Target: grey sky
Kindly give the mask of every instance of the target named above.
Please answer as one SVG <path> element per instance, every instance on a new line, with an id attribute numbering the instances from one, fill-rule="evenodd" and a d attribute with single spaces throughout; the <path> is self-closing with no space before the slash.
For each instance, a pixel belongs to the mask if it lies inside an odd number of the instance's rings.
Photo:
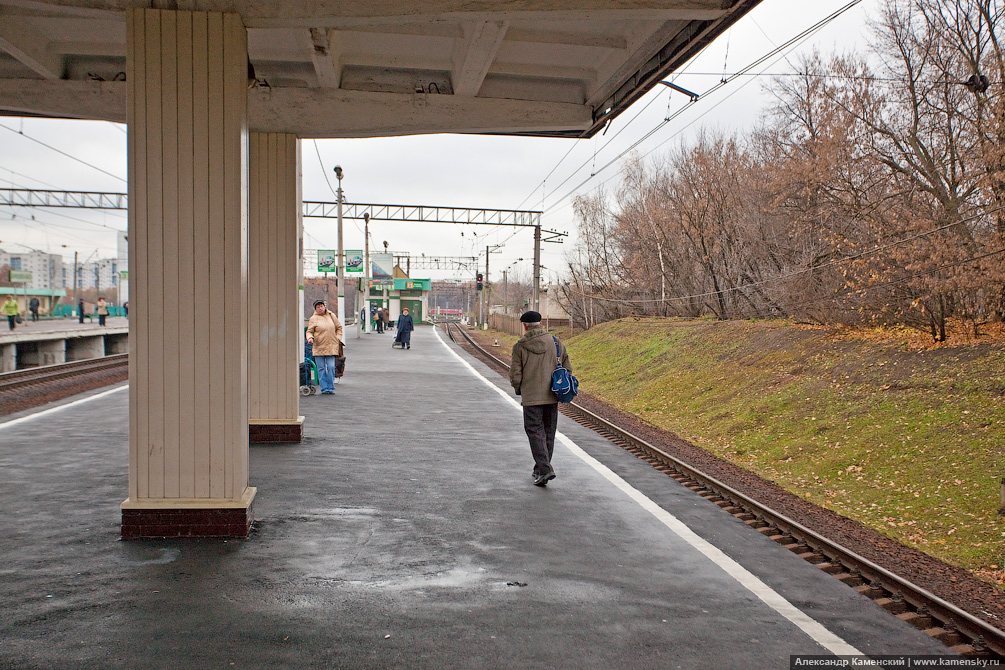
<path id="1" fill-rule="evenodd" d="M 303 199 L 335 201 L 324 174 L 336 186 L 332 167 L 339 163 L 345 171 L 343 184 L 348 202 L 443 205 L 506 209 L 544 209 L 544 227 L 571 233 L 565 245 L 544 244 L 542 260 L 546 280 L 563 267 L 563 255 L 575 239 L 570 192 L 587 193 L 603 184 L 610 189 L 616 187 L 620 160 L 589 178 L 662 122 L 668 111 L 675 112 L 687 104 L 687 97 L 660 86 L 618 117 L 604 135 L 585 140 L 440 135 L 350 140 L 303 141 Z M 0 117 L 0 169 L 0 183 L 17 187 L 125 192 L 127 167 L 125 127 L 109 123 Z M 848 0 L 767 0 L 711 46 L 675 78 L 676 83 L 700 95 L 716 86 L 724 71 L 733 74 L 847 4 Z M 12 252 L 32 248 L 84 258 L 115 256 L 115 230 L 126 230 L 126 213 L 0 208 L 0 247 Z M 370 242 L 380 248 L 385 239 L 393 251 L 432 256 L 483 256 L 486 245 L 506 244 L 492 259 L 493 279 L 498 279 L 497 271 L 524 257 L 511 271 L 529 279 L 532 253 L 532 231 L 456 225 L 372 222 Z M 667 151 L 703 126 L 739 132 L 753 127 L 769 101 L 762 91 L 763 77 L 741 77 L 700 101 L 635 148 L 640 153 Z M 826 53 L 854 48 L 868 37 L 867 15 L 874 15 L 883 0 L 865 0 L 787 54 L 788 61 L 815 47 Z M 337 238 L 334 220 L 305 219 L 305 248 L 336 248 Z M 344 231 L 345 248 L 363 248 L 362 222 L 346 221 Z M 784 57 L 766 61 L 753 72 L 781 73 L 793 71 Z M 412 275 L 446 279 L 451 272 L 417 271 Z M 27 138 L 31 137 L 100 169 L 94 169 Z"/>

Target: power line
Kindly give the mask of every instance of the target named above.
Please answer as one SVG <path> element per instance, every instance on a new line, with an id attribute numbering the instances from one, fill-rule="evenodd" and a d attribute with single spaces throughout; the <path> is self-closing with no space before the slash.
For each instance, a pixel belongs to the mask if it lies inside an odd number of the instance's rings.
<path id="1" fill-rule="evenodd" d="M 43 210 L 46 214 L 53 215 L 90 225 L 105 228 L 117 232 L 125 232 L 124 230 L 100 223 L 89 221 L 57 212 L 51 211 Z M 16 220 L 18 217 L 17 213 L 12 211 L 11 214 Z M 78 228 L 74 228 L 63 226 L 62 227 L 74 230 L 81 230 Z M 45 223 L 33 218 L 30 221 L 37 221 L 41 223 Z M 50 223 L 46 225 L 51 225 L 61 227 L 57 224 Z M 33 210 L 40 208 L 33 207 L 29 208 Z"/>
<path id="2" fill-rule="evenodd" d="M 640 117 L 645 110 L 661 97 L 658 94 L 651 97 L 649 101 L 626 123 L 595 152 L 592 158 L 595 160 L 597 152 L 601 152 L 613 143 L 615 139 L 631 125 L 634 121 Z M 576 168 L 560 183 L 552 190 L 556 190 L 560 188 L 576 175 L 575 174 L 589 163 L 590 158 Z M 543 185 L 546 181 L 555 171 L 574 149 L 575 145 L 559 161 L 551 171 L 539 185 Z M 706 45 L 685 64 L 684 70 L 702 55 L 709 45 Z M 676 81 L 676 79 L 683 75 L 684 71 L 675 74 L 671 81 Z M 531 193 L 523 202 L 530 198 L 537 189 L 537 186 Z M 664 124 L 669 120 L 665 119 Z"/>
<path id="3" fill-rule="evenodd" d="M 654 102 L 660 98 L 660 95 L 655 95 L 626 123 L 598 150 L 603 151 L 625 130 Z M 548 174 L 530 193 L 516 208 L 519 209 L 528 200 L 532 197 L 539 187 L 543 186 L 552 175 L 578 145 L 576 142 L 556 164 Z M 681 76 L 686 73 L 687 68 L 691 66 L 712 44 L 707 44 L 687 61 L 680 72 L 675 73 L 671 81 L 675 81 Z M 572 174 L 557 186 L 556 185 L 555 190 L 559 188 L 575 175 L 574 174 L 587 164 L 585 163 L 573 170 Z"/>
<path id="4" fill-rule="evenodd" d="M 596 176 L 605 170 L 665 126 L 703 99 L 714 93 L 737 78 L 749 72 L 774 56 L 781 53 L 780 58 L 785 56 L 784 51 L 794 48 L 827 25 L 854 7 L 862 2 L 862 0 L 853 0 L 849 3 L 795 36 L 779 47 L 777 47 L 746 66 L 737 73 L 720 81 L 717 85 L 694 98 L 679 110 L 665 119 L 645 135 L 619 154 L 550 206 L 545 208 L 546 212 L 559 204 Z M 742 87 L 704 113 L 706 114 L 744 87 Z M 574 171 L 573 175 L 583 167 L 585 163 Z"/>
<path id="5" fill-rule="evenodd" d="M 33 177 L 23 174 L 2 166 L 0 166 L 0 169 L 10 173 L 39 183 L 56 189 L 60 187 L 55 185 Z M 5 179 L 13 185 L 23 188 L 31 188 L 30 186 L 18 184 L 12 179 Z"/>
<path id="6" fill-rule="evenodd" d="M 41 141 L 3 124 L 0 124 L 0 127 L 4 128 L 27 139 L 91 168 L 103 173 L 127 184 L 127 180 L 65 152 Z"/>

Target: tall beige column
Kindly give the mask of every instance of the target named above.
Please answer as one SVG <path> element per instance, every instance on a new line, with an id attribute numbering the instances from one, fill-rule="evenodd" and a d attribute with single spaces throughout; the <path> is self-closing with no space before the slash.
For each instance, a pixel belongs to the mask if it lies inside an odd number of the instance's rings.
<path id="1" fill-rule="evenodd" d="M 256 442 L 301 442 L 304 417 L 299 415 L 299 395 L 298 366 L 303 357 L 302 317 L 299 294 L 303 271 L 302 254 L 302 205 L 299 142 L 294 134 L 251 133 L 249 159 L 249 405 L 250 439 Z"/>
<path id="2" fill-rule="evenodd" d="M 248 486 L 247 309 L 247 34 L 238 14 L 132 9 L 127 10 L 127 59 L 129 151 L 129 244 L 131 292 L 129 497 L 122 505 L 122 537 L 185 536 L 246 536 L 250 528 L 255 489 Z"/>

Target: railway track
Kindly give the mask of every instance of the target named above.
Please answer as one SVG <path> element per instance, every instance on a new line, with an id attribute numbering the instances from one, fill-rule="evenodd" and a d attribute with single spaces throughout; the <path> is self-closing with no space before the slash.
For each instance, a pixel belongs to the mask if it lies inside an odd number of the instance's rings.
<path id="1" fill-rule="evenodd" d="M 968 657 L 1005 660 L 1005 632 L 997 628 L 834 541 L 757 501 L 593 412 L 574 402 L 560 406 L 562 413 L 603 435 L 745 523 L 874 601 L 892 614 L 941 641 L 952 651 Z M 482 357 L 500 370 L 508 370 L 509 365 L 483 348 L 458 324 L 447 324 L 447 333 L 456 342 L 456 332 Z"/>
<path id="2" fill-rule="evenodd" d="M 107 356 L 65 363 L 24 369 L 4 373 L 0 373 L 0 393 L 30 386 L 58 381 L 102 371 L 124 369 L 128 367 L 128 354 L 116 354 Z"/>

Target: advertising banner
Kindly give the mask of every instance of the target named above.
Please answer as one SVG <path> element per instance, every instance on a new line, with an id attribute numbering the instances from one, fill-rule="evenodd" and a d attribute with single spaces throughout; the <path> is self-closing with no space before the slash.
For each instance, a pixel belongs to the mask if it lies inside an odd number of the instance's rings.
<path id="1" fill-rule="evenodd" d="M 380 253 L 380 254 L 370 254 L 371 268 L 371 276 L 375 279 L 391 278 L 393 275 L 393 258 L 392 254 Z"/>
<path id="2" fill-rule="evenodd" d="M 319 272 L 336 272 L 337 267 L 336 260 L 336 254 L 335 250 L 326 249 L 324 250 L 318 250 L 318 263 L 317 267 Z"/>
<path id="3" fill-rule="evenodd" d="M 346 267 L 345 271 L 348 273 L 353 273 L 362 274 L 364 269 L 363 250 L 346 250 Z"/>

